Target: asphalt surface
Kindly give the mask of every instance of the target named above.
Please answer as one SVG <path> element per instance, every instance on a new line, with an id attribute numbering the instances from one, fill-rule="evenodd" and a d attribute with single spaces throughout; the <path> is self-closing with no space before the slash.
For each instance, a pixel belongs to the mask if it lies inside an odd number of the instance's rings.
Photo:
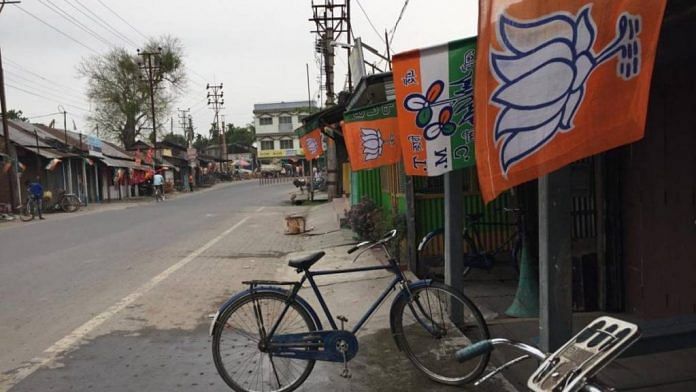
<path id="1" fill-rule="evenodd" d="M 22 224 L 7 224 L 0 229 L 0 353 L 0 373 L 6 378 L 33 359 L 46 357 L 45 351 L 108 308 L 150 282 L 154 277 L 244 218 L 256 214 L 261 207 L 282 205 L 292 187 L 287 185 L 260 187 L 256 181 L 219 186 L 206 191 L 162 202 L 71 216 L 67 214 L 48 214 L 46 220 Z"/>
<path id="2" fill-rule="evenodd" d="M 291 184 L 259 185 L 256 181 L 223 185 L 160 203 L 149 202 L 104 208 L 94 212 L 47 215 L 47 220 L 28 223 L 7 223 L 0 227 L 0 391 L 22 392 L 54 391 L 231 391 L 218 375 L 212 361 L 209 317 L 230 295 L 245 288 L 241 281 L 254 279 L 297 280 L 297 273 L 286 265 L 287 254 L 324 248 L 328 253 L 323 268 L 354 266 L 352 257 L 341 258 L 352 235 L 336 229 L 336 217 L 330 205 L 299 207 L 288 204 Z M 380 308 L 358 336 L 361 353 L 349 364 L 354 376 L 348 380 L 339 376 L 343 364 L 319 362 L 300 390 L 313 391 L 416 391 L 449 392 L 473 389 L 480 392 L 512 390 L 499 380 L 482 387 L 450 387 L 434 383 L 417 370 L 395 346 L 389 329 L 388 306 Z M 371 303 L 365 297 L 378 296 L 388 280 L 367 272 L 366 276 L 326 278 L 320 283 L 328 304 L 339 314 L 346 314 L 353 324 Z M 310 236 L 284 235 L 284 216 L 297 212 L 309 215 L 313 230 Z M 315 306 L 319 306 L 309 293 L 303 294 Z"/>

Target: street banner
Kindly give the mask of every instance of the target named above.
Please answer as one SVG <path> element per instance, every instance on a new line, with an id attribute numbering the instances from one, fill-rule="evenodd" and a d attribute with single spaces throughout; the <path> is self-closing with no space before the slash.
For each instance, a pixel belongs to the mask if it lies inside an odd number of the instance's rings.
<path id="1" fill-rule="evenodd" d="M 317 128 L 307 133 L 300 138 L 300 143 L 305 155 L 307 160 L 312 160 L 316 159 L 323 154 L 324 150 L 323 150 L 321 133 L 319 128 Z"/>
<path id="2" fill-rule="evenodd" d="M 537 178 L 578 160 L 643 138 L 652 71 L 658 38 L 666 0 L 618 0 L 589 3 L 585 0 L 488 0 L 480 2 L 479 43 L 477 55 L 475 93 L 476 127 L 476 155 L 480 186 L 484 200 L 488 202 L 510 187 Z"/>
<path id="3" fill-rule="evenodd" d="M 351 165 L 351 170 L 355 171 L 389 165 L 400 162 L 401 156 L 401 149 L 399 144 L 395 101 L 375 105 L 344 113 L 343 133 Z"/>
<path id="4" fill-rule="evenodd" d="M 46 165 L 45 169 L 51 171 L 53 171 L 61 162 L 61 160 L 56 158 L 54 158 Z"/>
<path id="5" fill-rule="evenodd" d="M 154 162 L 154 160 L 155 152 L 153 148 L 149 148 L 147 151 L 146 155 L 144 160 L 146 164 L 148 164 L 152 165 Z"/>
<path id="6" fill-rule="evenodd" d="M 135 164 L 139 167 L 142 163 L 142 154 L 140 150 L 141 149 L 137 149 L 134 155 Z"/>
<path id="7" fill-rule="evenodd" d="M 473 140 L 473 108 L 474 73 L 476 38 L 469 38 L 448 43 L 443 45 L 401 53 L 393 56 L 393 70 L 400 144 L 402 149 L 405 170 L 408 175 L 427 176 L 437 176 L 450 171 L 467 167 L 475 163 Z"/>

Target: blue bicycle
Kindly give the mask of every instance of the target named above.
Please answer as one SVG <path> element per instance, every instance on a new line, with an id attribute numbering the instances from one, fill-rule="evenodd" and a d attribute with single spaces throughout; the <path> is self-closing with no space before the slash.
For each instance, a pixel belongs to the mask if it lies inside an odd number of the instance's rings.
<path id="1" fill-rule="evenodd" d="M 357 355 L 359 346 L 356 335 L 393 289 L 399 288 L 390 310 L 390 325 L 397 347 L 404 352 L 414 365 L 432 380 L 449 385 L 460 385 L 477 379 L 486 367 L 489 358 L 486 354 L 469 361 L 463 366 L 454 359 L 454 353 L 462 347 L 487 339 L 489 335 L 486 323 L 474 303 L 460 292 L 446 285 L 429 280 L 408 281 L 396 260 L 390 254 L 386 244 L 398 236 L 395 229 L 376 242 L 363 242 L 350 249 L 349 254 L 361 249 L 356 258 L 372 247 L 382 247 L 388 259 L 386 265 L 336 270 L 310 271 L 311 266 L 324 256 L 325 252 L 318 252 L 290 261 L 288 265 L 304 275 L 299 282 L 283 282 L 260 280 L 244 282 L 250 288 L 232 297 L 219 309 L 211 324 L 212 348 L 215 365 L 221 377 L 234 391 L 291 391 L 299 387 L 310 374 L 316 361 L 343 363 L 342 377 L 351 377 L 347 363 Z M 314 279 L 319 276 L 377 270 L 386 270 L 394 273 L 394 279 L 350 331 L 344 329 L 345 317 L 339 315 L 340 328 L 336 323 Z M 305 282 L 309 282 L 328 321 L 330 327 L 325 329 L 316 311 L 297 293 Z"/>

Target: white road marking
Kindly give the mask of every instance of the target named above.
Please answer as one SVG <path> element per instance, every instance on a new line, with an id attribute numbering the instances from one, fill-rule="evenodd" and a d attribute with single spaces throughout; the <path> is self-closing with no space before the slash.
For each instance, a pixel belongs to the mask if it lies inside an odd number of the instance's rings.
<path id="1" fill-rule="evenodd" d="M 72 348 L 98 327 L 113 317 L 122 310 L 140 298 L 160 283 L 179 270 L 247 221 L 250 217 L 246 217 L 182 259 L 159 274 L 130 294 L 117 302 L 104 311 L 80 326 L 45 350 L 43 356 L 32 359 L 29 364 L 16 370 L 0 381 L 0 391 L 6 391 L 42 367 L 48 364 L 61 354 Z"/>
<path id="2" fill-rule="evenodd" d="M 266 207 L 264 206 L 260 207 L 256 210 L 256 212 L 260 212 Z"/>

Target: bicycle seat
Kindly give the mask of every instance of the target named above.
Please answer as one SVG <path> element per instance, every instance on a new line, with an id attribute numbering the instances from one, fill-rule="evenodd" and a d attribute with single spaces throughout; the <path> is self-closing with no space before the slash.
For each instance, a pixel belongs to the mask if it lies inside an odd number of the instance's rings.
<path id="1" fill-rule="evenodd" d="M 475 213 L 471 214 L 466 214 L 466 220 L 473 223 L 474 222 L 476 222 L 482 219 L 484 215 L 485 214 L 479 213 Z"/>
<path id="2" fill-rule="evenodd" d="M 319 251 L 302 256 L 297 258 L 291 259 L 288 262 L 288 266 L 299 269 L 304 270 L 308 269 L 325 255 L 325 251 Z"/>

